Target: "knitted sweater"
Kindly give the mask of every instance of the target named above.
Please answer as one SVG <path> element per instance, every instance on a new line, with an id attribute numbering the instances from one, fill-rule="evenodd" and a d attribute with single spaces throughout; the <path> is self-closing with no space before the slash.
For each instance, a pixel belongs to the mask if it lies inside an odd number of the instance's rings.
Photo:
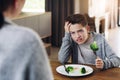
<path id="1" fill-rule="evenodd" d="M 43 46 L 43 44 L 41 40 L 35 32 L 30 29 L 20 26 L 17 25 L 13 23 L 9 20 L 6 20 L 4 25 L 3 28 L 0 29 L 0 80 L 53 80 L 53 78 L 51 70 L 48 59 L 46 52 Z"/>
<path id="2" fill-rule="evenodd" d="M 98 56 L 102 59 L 104 63 L 104 68 L 102 69 L 107 69 L 113 67 L 118 67 L 120 64 L 120 58 L 114 54 L 116 53 L 114 52 L 106 41 L 105 39 L 101 34 L 93 33 L 93 37 L 96 42 L 97 42 L 99 49 L 96 53 L 97 53 L 97 57 Z M 72 59 L 72 63 L 78 63 L 78 44 L 74 42 L 71 38 L 69 33 L 65 33 L 65 35 L 62 42 L 62 45 L 58 54 L 58 58 L 61 63 L 64 63 L 68 61 L 71 55 Z M 94 58 L 92 63 L 93 63 L 95 62 Z M 89 57 L 88 60 L 89 62 Z"/>

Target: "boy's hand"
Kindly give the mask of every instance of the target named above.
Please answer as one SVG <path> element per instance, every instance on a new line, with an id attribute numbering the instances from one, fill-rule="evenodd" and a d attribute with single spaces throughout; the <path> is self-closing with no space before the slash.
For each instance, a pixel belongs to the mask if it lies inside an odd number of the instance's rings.
<path id="1" fill-rule="evenodd" d="M 96 64 L 96 68 L 103 69 L 104 63 L 102 59 L 101 58 L 97 58 L 95 64 Z"/>
<path id="2" fill-rule="evenodd" d="M 64 25 L 65 32 L 68 32 L 69 34 L 69 29 L 71 25 L 71 23 L 67 22 L 65 22 L 65 27 Z"/>

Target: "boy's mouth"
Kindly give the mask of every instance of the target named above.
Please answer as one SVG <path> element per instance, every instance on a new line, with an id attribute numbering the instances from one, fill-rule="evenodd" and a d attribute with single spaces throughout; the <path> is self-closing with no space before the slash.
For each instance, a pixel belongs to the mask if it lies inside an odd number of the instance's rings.
<path id="1" fill-rule="evenodd" d="M 80 42 L 84 41 L 83 40 L 82 38 L 79 38 L 75 41 Z"/>

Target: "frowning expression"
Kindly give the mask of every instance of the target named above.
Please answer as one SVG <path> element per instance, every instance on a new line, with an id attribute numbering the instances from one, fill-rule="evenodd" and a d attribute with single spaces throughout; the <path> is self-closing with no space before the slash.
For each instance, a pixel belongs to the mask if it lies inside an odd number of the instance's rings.
<path id="1" fill-rule="evenodd" d="M 71 36 L 74 41 L 79 44 L 82 44 L 86 42 L 88 38 L 88 30 L 87 26 L 85 27 L 80 24 L 73 24 L 70 26 L 70 30 L 69 28 Z"/>

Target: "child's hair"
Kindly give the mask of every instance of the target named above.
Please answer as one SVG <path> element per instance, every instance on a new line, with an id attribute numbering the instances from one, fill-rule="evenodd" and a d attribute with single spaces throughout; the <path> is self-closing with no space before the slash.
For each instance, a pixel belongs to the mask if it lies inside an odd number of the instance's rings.
<path id="1" fill-rule="evenodd" d="M 88 24 L 85 16 L 81 14 L 75 14 L 71 15 L 66 18 L 65 19 L 66 23 L 68 20 L 69 23 L 74 24 L 81 24 L 82 26 L 86 26 Z"/>
<path id="2" fill-rule="evenodd" d="M 15 0 L 0 0 L 0 28 L 2 28 L 2 26 L 4 23 L 4 19 L 3 12 L 6 11 L 11 5 L 11 7 L 15 5 L 14 4 Z"/>

